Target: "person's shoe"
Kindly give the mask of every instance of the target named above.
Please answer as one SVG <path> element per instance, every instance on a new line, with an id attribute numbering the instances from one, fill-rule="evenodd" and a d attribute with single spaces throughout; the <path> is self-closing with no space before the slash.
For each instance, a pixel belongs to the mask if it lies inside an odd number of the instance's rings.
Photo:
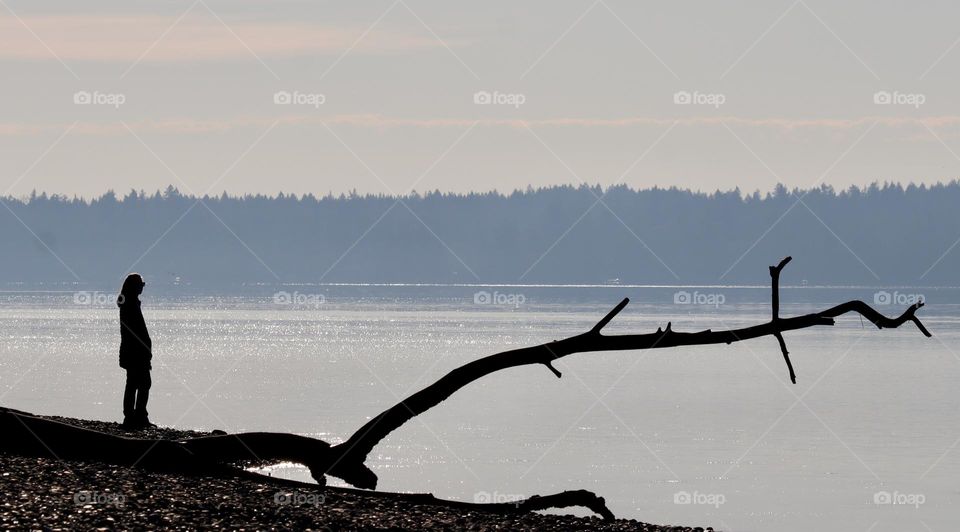
<path id="1" fill-rule="evenodd" d="M 139 415 L 136 421 L 137 428 L 144 429 L 155 428 L 158 426 L 152 423 L 147 415 Z"/>
<path id="2" fill-rule="evenodd" d="M 128 431 L 133 431 L 137 430 L 141 428 L 140 423 L 134 419 L 130 417 L 125 417 L 121 426 L 122 429 Z"/>

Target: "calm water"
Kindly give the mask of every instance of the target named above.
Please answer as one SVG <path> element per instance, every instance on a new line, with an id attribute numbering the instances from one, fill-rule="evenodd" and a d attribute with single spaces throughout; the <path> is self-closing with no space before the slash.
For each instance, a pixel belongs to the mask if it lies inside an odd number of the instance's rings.
<path id="1" fill-rule="evenodd" d="M 929 304 L 920 314 L 936 338 L 925 339 L 912 325 L 880 332 L 854 315 L 841 318 L 837 325 L 786 334 L 799 382 L 791 386 L 775 340 L 769 337 L 732 345 L 573 355 L 557 363 L 561 380 L 542 367 L 515 368 L 480 380 L 390 436 L 369 458 L 384 490 L 428 492 L 453 499 L 500 499 L 586 487 L 604 496 L 616 515 L 660 523 L 711 526 L 727 530 L 955 530 L 960 522 L 960 422 L 960 304 L 960 290 L 888 289 L 892 300 L 923 293 Z M 768 288 L 685 287 L 695 304 L 674 304 L 677 288 L 607 287 L 508 287 L 266 286 L 245 288 L 233 296 L 192 294 L 189 287 L 148 287 L 143 309 L 155 346 L 151 416 L 159 424 L 202 429 L 287 431 L 340 442 L 375 414 L 462 363 L 503 350 L 540 343 L 585 331 L 626 295 L 633 303 L 606 329 L 606 333 L 650 332 L 672 320 L 675 330 L 736 327 L 769 320 Z M 123 373 L 117 366 L 118 316 L 108 293 L 56 288 L 42 292 L 18 288 L 0 294 L 0 404 L 40 413 L 118 420 Z M 820 309 L 853 297 L 873 302 L 877 288 L 800 288 L 783 290 L 784 316 Z M 274 473 L 302 479 L 302 470 L 277 468 Z M 879 306 L 889 314 L 898 314 L 904 305 Z M 893 503 L 875 504 L 885 491 Z"/>

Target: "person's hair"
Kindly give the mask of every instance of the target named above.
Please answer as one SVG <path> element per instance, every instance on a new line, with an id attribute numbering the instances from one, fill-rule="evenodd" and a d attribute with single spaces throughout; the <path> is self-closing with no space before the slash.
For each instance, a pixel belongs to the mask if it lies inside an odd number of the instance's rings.
<path id="1" fill-rule="evenodd" d="M 134 272 L 127 275 L 123 283 L 119 294 L 117 297 L 117 305 L 123 305 L 127 298 L 131 296 L 136 296 L 139 289 L 141 289 L 144 284 L 142 277 L 139 273 Z"/>

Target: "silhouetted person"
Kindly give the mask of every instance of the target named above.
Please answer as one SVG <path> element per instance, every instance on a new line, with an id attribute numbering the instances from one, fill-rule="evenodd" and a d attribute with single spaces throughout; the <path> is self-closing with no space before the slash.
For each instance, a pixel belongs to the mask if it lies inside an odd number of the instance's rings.
<path id="1" fill-rule="evenodd" d="M 138 273 L 130 273 L 125 279 L 117 299 L 119 309 L 121 341 L 119 352 L 119 365 L 126 370 L 126 384 L 123 397 L 124 428 L 136 429 L 154 426 L 149 420 L 146 408 L 151 384 L 150 374 L 152 354 L 151 350 L 152 344 L 140 307 L 141 303 L 138 297 L 146 283 Z"/>

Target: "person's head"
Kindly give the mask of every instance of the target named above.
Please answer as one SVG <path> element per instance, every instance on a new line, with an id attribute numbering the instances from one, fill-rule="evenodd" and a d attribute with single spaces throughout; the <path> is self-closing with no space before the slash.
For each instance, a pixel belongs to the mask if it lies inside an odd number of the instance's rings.
<path id="1" fill-rule="evenodd" d="M 134 298 L 143 292 L 142 291 L 145 284 L 141 275 L 137 273 L 130 273 L 125 279 L 124 281 L 117 299 L 117 304 L 121 305 L 129 298 Z"/>

